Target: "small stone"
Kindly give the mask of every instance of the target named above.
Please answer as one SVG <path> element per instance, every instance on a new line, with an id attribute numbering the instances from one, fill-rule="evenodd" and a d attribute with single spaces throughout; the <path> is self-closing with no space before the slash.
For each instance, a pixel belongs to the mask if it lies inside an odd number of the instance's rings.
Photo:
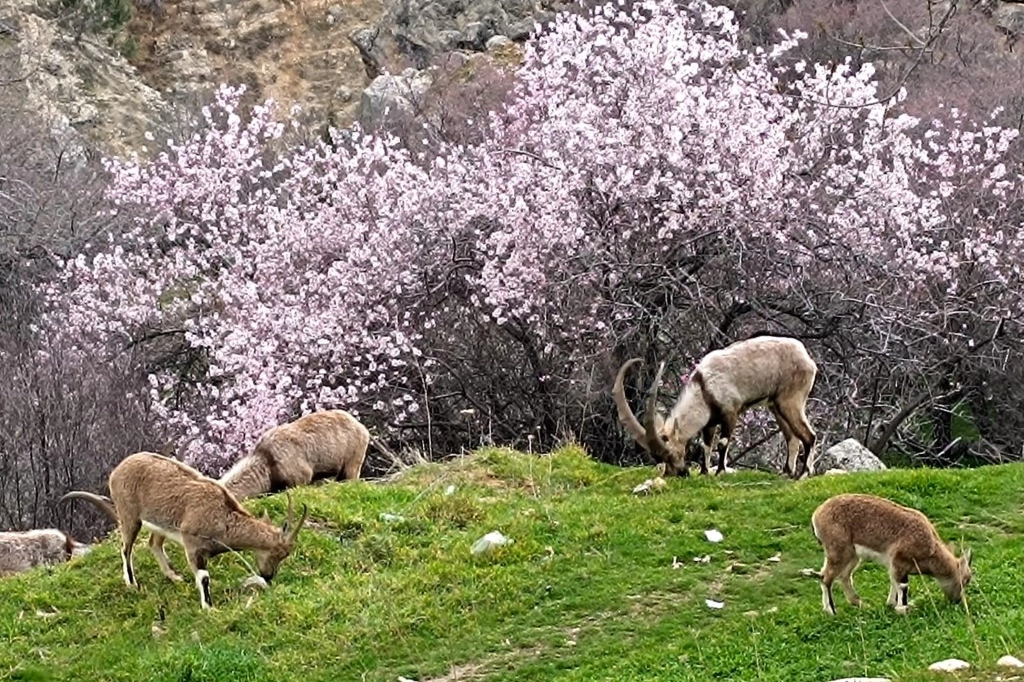
<path id="1" fill-rule="evenodd" d="M 724 538 L 721 532 L 716 529 L 710 529 L 705 531 L 705 535 L 708 541 L 713 543 L 717 543 L 721 542 Z"/>
<path id="2" fill-rule="evenodd" d="M 931 664 L 927 670 L 943 672 L 951 672 L 970 668 L 970 664 L 967 662 L 960 659 L 950 658 Z"/>
<path id="3" fill-rule="evenodd" d="M 997 661 L 997 665 L 1005 667 L 1024 668 L 1024 662 L 1011 655 L 1004 655 Z"/>
<path id="4" fill-rule="evenodd" d="M 262 590 L 267 589 L 268 586 L 264 578 L 258 575 L 250 575 L 242 584 L 242 588 L 245 589 Z"/>
<path id="5" fill-rule="evenodd" d="M 498 34 L 493 36 L 486 41 L 485 46 L 486 51 L 492 53 L 498 51 L 507 46 L 512 44 L 512 41 L 506 36 Z"/>

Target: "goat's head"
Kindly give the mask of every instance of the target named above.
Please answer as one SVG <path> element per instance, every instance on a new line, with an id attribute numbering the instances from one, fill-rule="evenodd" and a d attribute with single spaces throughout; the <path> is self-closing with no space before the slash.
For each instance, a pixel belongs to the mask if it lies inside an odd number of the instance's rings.
<path id="1" fill-rule="evenodd" d="M 665 365 L 661 363 L 647 394 L 643 424 L 638 420 L 626 401 L 624 391 L 624 377 L 627 370 L 633 365 L 641 362 L 641 358 L 633 358 L 624 363 L 619 369 L 613 389 L 613 395 L 620 420 L 631 435 L 651 456 L 664 470 L 665 475 L 687 475 L 688 471 L 685 456 L 687 443 L 678 427 L 678 417 L 687 410 L 687 397 L 694 387 L 688 385 L 674 409 L 669 414 L 667 418 L 663 418 L 657 407 L 657 400 Z"/>
<path id="2" fill-rule="evenodd" d="M 296 538 L 307 518 L 308 508 L 304 504 L 302 514 L 297 523 L 294 523 L 294 511 L 293 502 L 290 495 L 288 495 L 288 508 L 286 518 L 280 530 L 280 541 L 273 548 L 254 552 L 260 577 L 269 584 L 274 577 L 281 563 L 290 555 Z"/>
<path id="3" fill-rule="evenodd" d="M 964 588 L 970 583 L 973 577 L 971 564 L 972 558 L 971 550 L 968 547 L 960 558 L 956 560 L 956 569 L 955 574 L 945 579 L 939 581 L 942 591 L 949 600 L 954 603 L 960 603 L 962 600 Z M 952 554 L 952 547 L 950 551 Z"/>

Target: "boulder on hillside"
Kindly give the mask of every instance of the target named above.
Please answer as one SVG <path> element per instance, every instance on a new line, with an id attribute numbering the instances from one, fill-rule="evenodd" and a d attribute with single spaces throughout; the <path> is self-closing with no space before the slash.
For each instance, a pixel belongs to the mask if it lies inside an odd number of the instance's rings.
<path id="1" fill-rule="evenodd" d="M 405 70 L 401 75 L 383 74 L 376 77 L 369 86 L 363 91 L 359 107 L 359 121 L 365 130 L 375 130 L 384 123 L 413 117 L 418 109 L 419 104 L 433 82 L 433 75 L 427 70 L 422 71 L 410 68 Z"/>
<path id="2" fill-rule="evenodd" d="M 814 463 L 814 471 L 819 474 L 833 469 L 839 469 L 847 471 L 875 471 L 887 469 L 884 463 L 867 448 L 854 438 L 849 438 L 832 446 L 819 456 Z"/>
<path id="3" fill-rule="evenodd" d="M 999 32 L 1003 34 L 1008 49 L 1013 49 L 1014 45 L 1024 34 L 1024 4 L 1013 2 L 997 2 L 992 12 L 991 19 Z"/>

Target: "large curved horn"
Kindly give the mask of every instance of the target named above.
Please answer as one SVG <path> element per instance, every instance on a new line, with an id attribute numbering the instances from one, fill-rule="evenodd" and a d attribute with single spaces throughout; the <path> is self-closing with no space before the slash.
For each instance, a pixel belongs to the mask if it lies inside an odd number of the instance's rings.
<path id="1" fill-rule="evenodd" d="M 631 409 L 624 395 L 624 377 L 627 370 L 635 364 L 642 362 L 641 358 L 634 358 L 625 362 L 618 371 L 613 387 L 613 396 L 620 421 L 633 438 L 647 449 L 645 428 L 639 421 Z"/>
<path id="2" fill-rule="evenodd" d="M 666 363 L 661 362 L 654 380 L 648 392 L 644 420 L 644 441 L 648 450 L 656 459 L 663 460 L 667 458 L 669 454 L 668 448 L 662 439 L 661 432 L 662 421 L 659 417 L 657 409 L 657 397 Z"/>
<path id="3" fill-rule="evenodd" d="M 302 513 L 297 523 L 293 526 L 292 524 L 293 518 L 291 506 L 289 508 L 289 515 L 283 526 L 281 531 L 287 543 L 293 543 L 304 524 L 307 518 L 308 512 L 308 506 L 303 502 L 302 509 Z"/>
<path id="4" fill-rule="evenodd" d="M 115 507 L 111 499 L 107 497 L 84 491 L 71 491 L 60 498 L 59 502 L 63 502 L 71 499 L 81 499 L 90 502 L 109 517 L 114 523 L 118 523 L 118 519 Z"/>
<path id="5" fill-rule="evenodd" d="M 290 492 L 286 491 L 285 493 L 287 502 L 287 507 L 286 516 L 281 528 L 282 534 L 288 534 L 291 526 L 294 520 L 294 504 Z"/>

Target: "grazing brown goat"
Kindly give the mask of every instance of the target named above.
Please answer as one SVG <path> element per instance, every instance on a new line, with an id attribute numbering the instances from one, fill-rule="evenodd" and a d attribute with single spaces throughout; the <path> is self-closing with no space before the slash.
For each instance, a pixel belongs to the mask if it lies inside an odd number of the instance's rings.
<path id="1" fill-rule="evenodd" d="M 264 433 L 250 454 L 240 460 L 220 478 L 220 482 L 238 499 L 309 484 L 316 479 L 330 477 L 353 480 L 359 477 L 370 439 L 369 431 L 350 413 L 340 410 L 318 411 L 299 418 L 292 422 L 274 427 Z"/>
<path id="2" fill-rule="evenodd" d="M 810 469 L 809 458 L 817 437 L 805 414 L 806 401 L 815 381 L 817 367 L 800 340 L 787 337 L 757 336 L 707 354 L 694 369 L 667 418 L 658 415 L 656 400 L 664 368 L 662 364 L 648 393 L 644 424 L 640 423 L 626 401 L 623 384 L 625 372 L 634 364 L 641 362 L 639 358 L 628 360 L 619 369 L 613 389 L 613 395 L 620 420 L 631 435 L 660 463 L 665 465 L 666 474 L 688 475 L 685 454 L 687 445 L 698 433 L 702 435 L 705 451 L 700 471 L 706 474 L 715 430 L 720 427 L 718 474 L 725 470 L 727 449 L 739 416 L 749 408 L 764 404 L 770 409 L 787 442 L 788 454 L 784 472 L 798 478 Z M 802 445 L 803 453 L 797 462 Z"/>
<path id="3" fill-rule="evenodd" d="M 123 572 L 126 585 L 137 587 L 131 556 L 134 543 L 143 525 L 151 531 L 150 546 L 163 573 L 173 581 L 182 580 L 171 568 L 163 549 L 163 540 L 168 537 L 182 545 L 199 590 L 202 609 L 211 607 L 210 580 L 206 567 L 208 559 L 224 552 L 236 550 L 254 550 L 260 577 L 270 583 L 282 561 L 291 553 L 297 534 L 306 520 L 306 507 L 295 525 L 292 502 L 289 496 L 287 518 L 280 529 L 267 521 L 255 518 L 218 482 L 205 476 L 185 464 L 158 454 L 142 452 L 128 456 L 110 473 L 109 480 L 110 498 L 83 491 L 71 491 L 60 500 L 83 499 L 95 505 L 118 524 L 123 540 L 122 552 Z"/>
<path id="4" fill-rule="evenodd" d="M 89 551 L 89 546 L 77 542 L 69 535 L 56 528 L 22 531 L 0 532 L 0 577 L 4 577 L 25 571 L 38 566 L 48 566 L 65 562 L 73 557 L 83 555 Z"/>
<path id="5" fill-rule="evenodd" d="M 888 567 L 891 583 L 887 604 L 894 607 L 899 614 L 905 614 L 908 607 L 908 576 L 912 574 L 927 575 L 937 579 L 943 592 L 951 602 L 961 602 L 964 588 L 972 579 L 971 554 L 969 548 L 960 559 L 944 544 L 930 521 L 921 512 L 879 497 L 863 494 L 839 494 L 827 500 L 814 511 L 811 522 L 814 534 L 824 548 L 825 560 L 821 576 L 822 606 L 827 613 L 836 614 L 831 585 L 837 577 L 849 602 L 859 608 L 861 601 L 853 586 L 852 575 L 863 558 L 874 561 Z"/>

